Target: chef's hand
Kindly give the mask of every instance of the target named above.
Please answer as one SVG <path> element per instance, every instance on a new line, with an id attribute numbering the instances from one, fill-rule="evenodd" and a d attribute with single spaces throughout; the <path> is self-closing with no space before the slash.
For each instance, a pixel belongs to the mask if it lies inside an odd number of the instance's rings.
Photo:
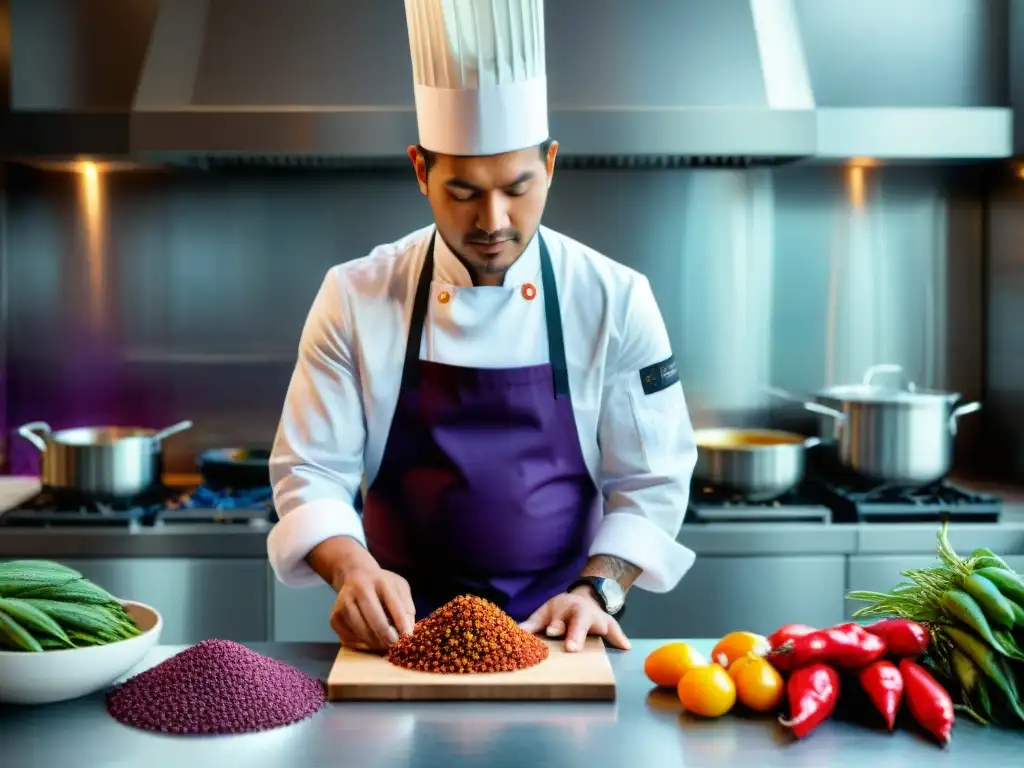
<path id="1" fill-rule="evenodd" d="M 375 562 L 358 564 L 344 570 L 340 576 L 340 583 L 330 622 L 342 643 L 349 646 L 361 644 L 373 651 L 383 652 L 402 635 L 412 634 L 415 615 L 415 608 L 408 582 L 398 574 L 382 569 Z"/>
<path id="2" fill-rule="evenodd" d="M 582 649 L 585 639 L 589 635 L 601 636 L 614 646 L 627 651 L 631 646 L 626 636 L 615 619 L 604 611 L 595 598 L 587 592 L 581 590 L 575 592 L 559 594 L 548 601 L 533 613 L 521 626 L 526 631 L 535 633 L 543 629 L 548 636 L 556 637 L 565 634 L 565 651 L 574 652 Z"/>

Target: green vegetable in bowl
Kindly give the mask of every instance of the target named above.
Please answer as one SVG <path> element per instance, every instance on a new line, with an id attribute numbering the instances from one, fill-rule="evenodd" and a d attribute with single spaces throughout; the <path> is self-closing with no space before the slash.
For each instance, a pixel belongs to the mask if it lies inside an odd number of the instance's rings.
<path id="1" fill-rule="evenodd" d="M 79 572 L 55 562 L 42 560 L 21 560 L 0 563 L 0 650 L 35 652 L 75 648 L 112 643 L 139 635 L 141 630 L 113 595 L 87 579 Z"/>
<path id="2" fill-rule="evenodd" d="M 75 647 L 60 624 L 49 614 L 27 600 L 16 598 L 0 598 L 0 613 L 19 624 L 34 635 L 37 639 L 50 638 L 59 641 L 66 647 Z"/>

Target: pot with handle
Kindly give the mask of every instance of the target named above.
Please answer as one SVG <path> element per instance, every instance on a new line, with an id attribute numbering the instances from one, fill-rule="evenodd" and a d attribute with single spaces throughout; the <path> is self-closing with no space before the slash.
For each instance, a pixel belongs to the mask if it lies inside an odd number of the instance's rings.
<path id="1" fill-rule="evenodd" d="M 765 429 L 712 428 L 695 430 L 695 440 L 698 453 L 692 481 L 695 486 L 712 489 L 715 493 L 755 501 L 769 501 L 779 498 L 800 484 L 804 477 L 806 462 L 805 451 L 819 443 L 818 439 L 784 431 Z"/>
<path id="2" fill-rule="evenodd" d="M 835 457 L 842 468 L 870 481 L 909 487 L 921 487 L 944 479 L 952 468 L 954 447 L 959 417 L 981 410 L 981 402 L 960 403 L 960 393 L 920 388 L 902 375 L 898 386 L 879 386 L 872 381 L 880 373 L 904 373 L 900 366 L 887 364 L 869 368 L 861 384 L 830 387 L 820 391 L 811 399 L 778 389 L 768 390 L 774 395 L 799 402 L 808 408 L 809 401 L 842 414 L 843 418 L 829 418 L 828 428 L 822 433 L 834 441 Z"/>
<path id="3" fill-rule="evenodd" d="M 99 496 L 128 497 L 147 491 L 161 482 L 162 456 L 162 440 L 191 427 L 193 422 L 186 420 L 160 430 L 115 426 L 73 428 L 54 432 L 46 422 L 32 422 L 18 427 L 18 433 L 39 449 L 42 455 L 40 479 L 44 486 Z"/>

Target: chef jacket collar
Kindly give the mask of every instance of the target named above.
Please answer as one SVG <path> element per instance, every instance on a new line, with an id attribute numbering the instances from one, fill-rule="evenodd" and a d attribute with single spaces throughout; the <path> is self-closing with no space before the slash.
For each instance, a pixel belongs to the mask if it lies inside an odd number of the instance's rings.
<path id="1" fill-rule="evenodd" d="M 434 256 L 435 262 L 434 279 L 439 282 L 459 287 L 473 287 L 472 278 L 464 265 L 450 249 L 439 232 L 435 240 Z M 506 272 L 504 284 L 506 287 L 517 286 L 530 282 L 535 284 L 540 273 L 539 244 L 539 229 L 525 250 Z"/>

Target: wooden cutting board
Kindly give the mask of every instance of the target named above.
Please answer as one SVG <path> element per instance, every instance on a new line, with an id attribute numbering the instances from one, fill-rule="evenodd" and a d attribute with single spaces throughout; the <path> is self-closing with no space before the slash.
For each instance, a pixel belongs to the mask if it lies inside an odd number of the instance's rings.
<path id="1" fill-rule="evenodd" d="M 10 510 L 38 493 L 41 487 L 38 477 L 10 476 L 0 477 L 0 511 Z"/>
<path id="2" fill-rule="evenodd" d="M 329 701 L 383 700 L 615 700 L 615 679 L 603 641 L 598 637 L 589 637 L 581 651 L 570 653 L 564 651 L 564 640 L 542 638 L 549 646 L 549 657 L 536 666 L 513 672 L 470 674 L 443 674 L 409 670 L 392 665 L 385 657 L 365 651 L 341 647 L 327 679 L 327 696 Z"/>

